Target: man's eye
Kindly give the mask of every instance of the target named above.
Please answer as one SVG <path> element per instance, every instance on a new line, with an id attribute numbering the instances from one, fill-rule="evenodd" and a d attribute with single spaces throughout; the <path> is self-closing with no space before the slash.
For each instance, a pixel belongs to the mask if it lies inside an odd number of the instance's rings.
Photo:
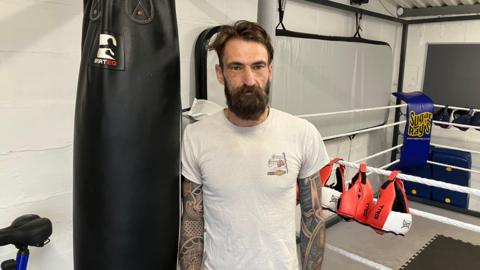
<path id="1" fill-rule="evenodd" d="M 254 65 L 253 68 L 255 70 L 259 70 L 265 67 L 265 65 Z"/>
<path id="2" fill-rule="evenodd" d="M 235 71 L 237 71 L 241 70 L 241 66 L 231 66 L 231 69 Z"/>

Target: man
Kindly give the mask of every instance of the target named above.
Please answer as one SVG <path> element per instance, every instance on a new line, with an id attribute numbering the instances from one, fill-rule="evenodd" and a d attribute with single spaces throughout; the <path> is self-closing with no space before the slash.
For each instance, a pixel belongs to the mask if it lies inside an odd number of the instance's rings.
<path id="1" fill-rule="evenodd" d="M 181 228 L 180 253 L 180 269 L 231 270 L 237 269 L 246 270 L 294 270 L 299 269 L 296 248 L 295 223 L 295 208 L 297 179 L 300 189 L 302 215 L 301 244 L 302 269 L 320 269 L 323 257 L 325 226 L 321 215 L 319 170 L 328 163 L 329 159 L 320 135 L 313 125 L 306 121 L 269 107 L 269 87 L 272 76 L 273 49 L 267 34 L 258 24 L 240 20 L 232 26 L 223 26 L 210 46 L 219 55 L 219 63 L 216 67 L 216 75 L 219 82 L 225 86 L 225 93 L 228 107 L 224 110 L 187 127 L 184 134 L 182 160 L 182 193 L 184 209 Z"/>

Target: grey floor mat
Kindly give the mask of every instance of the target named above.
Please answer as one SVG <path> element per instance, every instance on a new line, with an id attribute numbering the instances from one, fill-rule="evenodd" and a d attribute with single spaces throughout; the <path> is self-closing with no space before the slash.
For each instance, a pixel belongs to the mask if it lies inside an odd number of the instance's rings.
<path id="1" fill-rule="evenodd" d="M 480 246 L 474 245 L 466 242 L 441 235 L 436 235 L 427 243 L 407 262 L 399 269 L 404 270 L 447 270 L 470 269 L 480 269 Z"/>

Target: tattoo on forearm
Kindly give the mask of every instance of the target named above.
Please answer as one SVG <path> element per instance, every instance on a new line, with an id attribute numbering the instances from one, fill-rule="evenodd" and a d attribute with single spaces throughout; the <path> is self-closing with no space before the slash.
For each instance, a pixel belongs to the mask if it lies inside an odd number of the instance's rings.
<path id="1" fill-rule="evenodd" d="M 300 237 L 300 246 L 302 257 L 302 270 L 320 270 L 323 259 L 325 240 L 325 222 L 322 215 L 321 200 L 321 183 L 318 173 L 304 179 L 299 179 L 300 194 L 301 202 L 302 217 Z"/>
<path id="2" fill-rule="evenodd" d="M 181 228 L 180 247 L 180 268 L 183 270 L 200 270 L 202 265 L 204 241 L 204 230 L 203 207 L 203 197 L 202 186 L 194 183 L 186 179 L 182 179 L 182 187 L 183 211 Z"/>

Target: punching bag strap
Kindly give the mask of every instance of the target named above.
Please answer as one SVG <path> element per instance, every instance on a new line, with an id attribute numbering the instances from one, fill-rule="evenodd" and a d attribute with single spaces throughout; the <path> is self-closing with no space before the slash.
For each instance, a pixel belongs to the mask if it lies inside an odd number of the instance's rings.
<path id="1" fill-rule="evenodd" d="M 361 38 L 360 31 L 364 30 L 362 29 L 360 24 L 363 16 L 362 13 L 357 13 L 359 12 L 355 13 L 356 21 L 356 31 L 354 35 L 354 37 L 356 37 Z"/>
<path id="2" fill-rule="evenodd" d="M 279 22 L 276 27 L 276 29 L 278 29 L 280 25 L 281 26 L 283 30 L 287 30 L 286 29 L 283 23 L 284 12 L 285 10 L 286 0 L 278 0 L 279 5 L 278 9 L 279 15 Z"/>

